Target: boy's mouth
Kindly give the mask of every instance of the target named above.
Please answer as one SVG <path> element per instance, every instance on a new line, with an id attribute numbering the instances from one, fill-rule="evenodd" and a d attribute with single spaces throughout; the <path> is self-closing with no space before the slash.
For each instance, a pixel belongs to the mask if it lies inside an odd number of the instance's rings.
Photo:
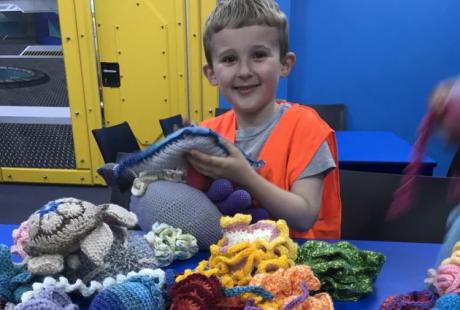
<path id="1" fill-rule="evenodd" d="M 259 84 L 253 84 L 249 85 L 244 85 L 234 86 L 233 89 L 243 94 L 250 93 L 251 91 L 261 85 Z"/>

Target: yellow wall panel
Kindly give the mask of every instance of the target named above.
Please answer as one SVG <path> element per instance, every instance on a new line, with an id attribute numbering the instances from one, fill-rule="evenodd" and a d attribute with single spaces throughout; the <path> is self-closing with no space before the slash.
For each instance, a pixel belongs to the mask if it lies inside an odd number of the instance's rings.
<path id="1" fill-rule="evenodd" d="M 88 185 L 93 184 L 91 172 L 90 170 L 75 170 L 53 169 L 18 168 L 2 168 L 4 177 L 3 182 L 26 182 L 39 183 L 62 184 L 77 184 Z"/>
<path id="2" fill-rule="evenodd" d="M 64 63 L 66 75 L 67 89 L 69 99 L 72 125 L 73 138 L 77 169 L 90 169 L 90 157 L 87 128 L 85 101 L 83 85 L 83 77 L 81 69 L 81 59 L 79 41 L 74 7 L 72 2 L 64 0 L 58 0 L 60 25 L 62 40 L 62 46 L 64 53 Z"/>
<path id="3" fill-rule="evenodd" d="M 203 96 L 202 100 L 203 106 L 203 120 L 208 119 L 214 116 L 214 111 L 218 104 L 219 99 L 218 96 L 218 88 L 210 85 L 206 77 L 202 77 L 202 92 Z M 216 0 L 201 0 L 201 26 L 203 30 L 203 28 L 207 17 L 214 8 L 216 4 Z M 202 61 L 202 65 L 206 63 L 206 58 L 204 52 L 203 48 L 201 57 Z"/>
<path id="4" fill-rule="evenodd" d="M 187 111 L 186 92 L 186 82 L 184 38 L 184 6 L 183 1 L 170 1 L 148 0 L 126 1 L 96 0 L 95 5 L 95 15 L 100 62 L 114 62 L 119 64 L 120 68 L 121 85 L 119 88 L 103 87 L 104 116 L 106 121 L 106 125 L 113 125 L 127 120 L 139 142 L 144 146 L 151 144 L 161 137 L 162 133 L 159 123 L 159 119 Z"/>

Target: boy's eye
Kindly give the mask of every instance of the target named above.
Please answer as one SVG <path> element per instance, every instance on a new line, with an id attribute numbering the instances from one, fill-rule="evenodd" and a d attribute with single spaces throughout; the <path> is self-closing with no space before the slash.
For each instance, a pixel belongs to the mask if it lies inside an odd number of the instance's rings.
<path id="1" fill-rule="evenodd" d="M 230 56 L 226 56 L 221 59 L 221 62 L 224 63 L 232 63 L 236 61 L 236 57 L 232 55 L 228 55 Z"/>
<path id="2" fill-rule="evenodd" d="M 266 57 L 267 57 L 267 53 L 264 51 L 256 51 L 255 53 L 254 51 L 253 57 L 256 59 L 262 59 Z"/>

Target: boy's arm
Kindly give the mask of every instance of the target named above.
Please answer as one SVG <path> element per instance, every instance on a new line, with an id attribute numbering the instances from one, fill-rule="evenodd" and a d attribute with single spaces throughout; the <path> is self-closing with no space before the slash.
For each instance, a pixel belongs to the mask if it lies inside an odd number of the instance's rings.
<path id="1" fill-rule="evenodd" d="M 237 148 L 233 144 L 223 141 L 230 153 L 228 157 L 218 157 L 212 156 L 196 151 L 191 151 L 188 159 L 197 171 L 213 178 L 225 178 L 229 179 L 251 193 L 252 196 L 270 213 L 273 218 L 285 219 L 289 227 L 296 230 L 304 231 L 310 228 L 316 220 L 321 206 L 323 180 L 321 176 L 314 176 L 299 180 L 295 182 L 290 192 L 282 189 L 271 183 L 261 176 L 250 166 L 248 162 Z"/>

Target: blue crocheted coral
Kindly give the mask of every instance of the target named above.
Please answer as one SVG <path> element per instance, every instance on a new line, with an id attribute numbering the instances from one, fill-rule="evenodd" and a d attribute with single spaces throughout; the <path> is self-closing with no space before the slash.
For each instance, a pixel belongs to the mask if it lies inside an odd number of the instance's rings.
<path id="1" fill-rule="evenodd" d="M 127 167 L 137 173 L 144 171 L 159 171 L 165 169 L 185 169 L 186 165 L 184 155 L 191 150 L 195 149 L 208 154 L 218 156 L 227 156 L 229 153 L 225 146 L 220 142 L 220 136 L 210 129 L 201 127 L 185 127 L 169 135 L 164 139 L 154 144 L 142 151 L 128 156 L 121 160 L 118 165 L 114 167 L 116 176 L 121 176 Z M 254 161 L 250 159 L 245 155 L 248 160 L 254 168 L 259 168 L 263 165 L 263 161 Z"/>
<path id="2" fill-rule="evenodd" d="M 158 279 L 151 278 L 146 276 L 137 276 L 132 278 L 127 282 L 115 285 L 108 288 L 99 293 L 93 300 L 90 306 L 89 310 L 103 310 L 107 309 L 116 310 L 125 310 L 129 309 L 136 310 L 159 310 L 165 308 L 165 302 L 162 291 L 158 284 Z"/>
<path id="3" fill-rule="evenodd" d="M 12 262 L 9 247 L 0 243 L 0 301 L 15 303 L 20 302 L 20 298 L 22 294 L 26 291 L 30 290 L 33 278 L 33 275 L 23 267 L 16 265 Z"/>
<path id="4" fill-rule="evenodd" d="M 79 308 L 77 305 L 72 303 L 72 301 L 62 288 L 51 286 L 43 290 L 37 297 L 20 304 L 13 309 L 18 310 L 38 310 L 42 309 L 51 310 L 78 310 Z"/>
<path id="5" fill-rule="evenodd" d="M 436 302 L 434 308 L 431 309 L 433 310 L 456 310 L 460 309 L 460 294 L 452 293 L 441 296 Z"/>

